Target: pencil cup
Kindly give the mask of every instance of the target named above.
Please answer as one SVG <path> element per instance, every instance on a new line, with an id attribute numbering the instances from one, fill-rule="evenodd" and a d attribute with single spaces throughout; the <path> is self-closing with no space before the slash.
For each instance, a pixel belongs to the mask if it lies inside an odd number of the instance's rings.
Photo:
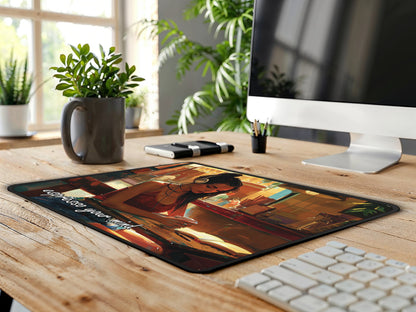
<path id="1" fill-rule="evenodd" d="M 266 151 L 267 136 L 265 135 L 260 135 L 256 136 L 251 136 L 252 152 L 255 153 L 265 153 Z"/>

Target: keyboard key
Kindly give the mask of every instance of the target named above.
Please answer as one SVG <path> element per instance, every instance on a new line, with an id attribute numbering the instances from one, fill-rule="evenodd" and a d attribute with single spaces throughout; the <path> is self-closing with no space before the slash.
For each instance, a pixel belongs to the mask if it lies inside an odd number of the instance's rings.
<path id="1" fill-rule="evenodd" d="M 416 305 L 412 305 L 412 306 L 407 307 L 402 310 L 401 312 L 416 312 Z"/>
<path id="2" fill-rule="evenodd" d="M 315 273 L 321 271 L 322 271 L 322 269 L 297 259 L 290 259 L 281 263 L 280 262 L 280 266 L 296 272 L 307 276 L 310 277 Z"/>
<path id="3" fill-rule="evenodd" d="M 373 253 L 368 253 L 365 255 L 365 259 L 366 258 L 370 260 L 378 261 L 382 262 L 386 260 L 387 258 L 387 257 Z"/>
<path id="4" fill-rule="evenodd" d="M 342 262 L 350 264 L 355 264 L 363 260 L 363 257 L 349 253 L 344 253 L 344 254 L 337 256 L 335 259 Z"/>
<path id="5" fill-rule="evenodd" d="M 314 274 L 314 279 L 315 279 L 320 282 L 323 283 L 331 285 L 343 279 L 342 276 L 339 275 L 328 271 L 322 271 Z"/>
<path id="6" fill-rule="evenodd" d="M 328 298 L 328 302 L 329 302 L 334 305 L 342 308 L 346 307 L 357 301 L 357 298 L 351 294 L 340 292 L 342 293 L 338 293 L 329 297 Z"/>
<path id="7" fill-rule="evenodd" d="M 372 302 L 368 301 L 361 301 L 356 303 L 355 303 L 350 306 L 349 307 L 349 311 L 352 312 L 364 312 L 362 311 L 369 312 L 381 312 L 382 310 L 382 308 L 378 305 Z"/>
<path id="8" fill-rule="evenodd" d="M 347 245 L 337 241 L 331 241 L 326 244 L 328 246 L 329 246 L 339 249 L 344 249 L 348 246 Z"/>
<path id="9" fill-rule="evenodd" d="M 267 292 L 275 288 L 282 286 L 282 283 L 276 280 L 270 280 L 266 282 L 258 285 L 257 284 L 256 289 L 263 292 Z"/>
<path id="10" fill-rule="evenodd" d="M 404 273 L 404 274 L 397 276 L 397 278 L 396 279 L 406 284 L 412 285 L 416 285 L 416 274 L 412 273 Z"/>
<path id="11" fill-rule="evenodd" d="M 346 310 L 341 308 L 335 307 L 331 307 L 327 309 L 326 309 L 323 311 L 321 312 L 345 312 Z"/>
<path id="12" fill-rule="evenodd" d="M 309 294 L 313 295 L 316 297 L 323 299 L 327 297 L 336 293 L 337 293 L 337 290 L 334 288 L 328 285 L 323 284 L 309 289 Z"/>
<path id="13" fill-rule="evenodd" d="M 356 265 L 359 269 L 370 271 L 374 271 L 383 267 L 384 267 L 384 264 L 380 262 L 371 260 L 365 260 L 360 262 Z"/>
<path id="14" fill-rule="evenodd" d="M 361 283 L 353 280 L 348 279 L 337 283 L 333 286 L 339 290 L 344 292 L 353 293 L 364 288 L 364 284 Z"/>
<path id="15" fill-rule="evenodd" d="M 408 285 L 405 285 L 394 288 L 392 291 L 392 294 L 397 295 L 404 298 L 409 299 L 411 299 L 416 296 L 416 287 Z"/>
<path id="16" fill-rule="evenodd" d="M 290 304 L 293 307 L 303 312 L 317 312 L 321 311 L 329 306 L 327 302 L 324 301 L 314 297 L 310 295 L 305 295 L 291 301 Z"/>
<path id="17" fill-rule="evenodd" d="M 309 252 L 298 257 L 298 259 L 302 260 L 311 264 L 312 264 L 321 268 L 325 268 L 338 262 L 333 259 L 314 252 Z"/>
<path id="18" fill-rule="evenodd" d="M 386 296 L 386 292 L 382 291 L 382 290 L 370 287 L 361 290 L 356 293 L 357 297 L 361 298 L 361 299 L 375 302 L 381 298 Z"/>
<path id="19" fill-rule="evenodd" d="M 383 307 L 387 309 L 394 310 L 399 310 L 409 305 L 410 305 L 410 301 L 400 297 L 392 295 L 381 299 L 379 300 L 379 304 Z"/>
<path id="20" fill-rule="evenodd" d="M 338 275 L 324 270 L 308 263 L 306 263 L 298 259 L 289 259 L 289 260 L 282 262 L 280 266 L 301 274 L 306 276 L 310 278 L 326 284 L 332 284 L 342 279 L 342 277 Z"/>
<path id="21" fill-rule="evenodd" d="M 360 270 L 350 274 L 349 277 L 355 280 L 365 284 L 369 282 L 378 278 L 380 277 L 376 274 L 372 272 Z"/>
<path id="22" fill-rule="evenodd" d="M 378 288 L 384 291 L 388 291 L 399 285 L 399 283 L 398 281 L 387 278 L 381 278 L 376 280 L 375 280 L 370 283 L 371 286 Z"/>
<path id="23" fill-rule="evenodd" d="M 239 286 L 255 287 L 257 285 L 265 282 L 270 280 L 270 277 L 260 273 L 252 273 L 252 274 L 245 276 L 237 280 L 236 284 Z"/>
<path id="24" fill-rule="evenodd" d="M 377 274 L 383 277 L 392 278 L 393 278 L 405 272 L 404 271 L 404 270 L 394 267 L 390 266 L 386 266 L 376 271 Z"/>
<path id="25" fill-rule="evenodd" d="M 318 284 L 317 282 L 304 276 L 288 270 L 279 266 L 273 266 L 263 270 L 262 273 L 280 281 L 286 284 L 297 288 L 301 290 L 306 290 Z"/>
<path id="26" fill-rule="evenodd" d="M 363 256 L 367 253 L 364 250 L 353 247 L 347 247 L 346 249 L 345 247 L 345 252 L 348 252 L 359 256 Z"/>
<path id="27" fill-rule="evenodd" d="M 337 248 L 336 248 L 329 246 L 325 246 L 315 249 L 315 253 L 316 252 L 325 256 L 333 258 L 334 257 L 339 255 L 343 253 L 343 251 Z"/>
<path id="28" fill-rule="evenodd" d="M 268 293 L 271 297 L 281 301 L 286 302 L 290 301 L 290 300 L 300 296 L 302 294 L 299 290 L 294 288 L 290 286 L 283 286 L 272 290 Z"/>
<path id="29" fill-rule="evenodd" d="M 405 270 L 405 269 L 410 266 L 408 264 L 397 260 L 391 259 L 390 259 L 386 261 L 386 264 L 397 268 Z"/>
<path id="30" fill-rule="evenodd" d="M 335 273 L 342 275 L 347 275 L 353 272 L 358 270 L 357 267 L 346 263 L 338 263 L 334 265 L 329 267 L 328 270 Z"/>

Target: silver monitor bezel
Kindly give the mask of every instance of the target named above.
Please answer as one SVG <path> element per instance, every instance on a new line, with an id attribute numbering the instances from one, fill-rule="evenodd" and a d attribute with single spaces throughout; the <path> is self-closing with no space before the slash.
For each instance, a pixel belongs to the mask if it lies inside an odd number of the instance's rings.
<path id="1" fill-rule="evenodd" d="M 250 121 L 258 120 L 263 123 L 269 122 L 271 124 L 324 130 L 378 135 L 383 136 L 416 139 L 416 107 L 410 107 L 338 102 L 311 100 L 278 98 L 255 96 L 249 95 L 247 105 L 247 116 Z"/>
<path id="2" fill-rule="evenodd" d="M 343 153 L 310 159 L 302 161 L 304 164 L 308 164 L 363 173 L 376 173 L 396 163 L 401 159 L 402 153 L 401 143 L 399 138 L 416 139 L 416 108 L 410 107 L 380 105 L 293 99 L 252 96 L 248 95 L 247 116 L 250 121 L 258 120 L 262 123 L 267 123 L 277 125 L 345 132 L 350 133 L 351 139 L 349 148 Z"/>

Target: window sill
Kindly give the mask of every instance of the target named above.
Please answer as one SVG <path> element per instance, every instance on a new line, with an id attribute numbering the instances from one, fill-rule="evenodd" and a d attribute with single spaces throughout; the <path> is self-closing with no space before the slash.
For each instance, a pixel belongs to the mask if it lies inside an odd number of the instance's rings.
<path id="1" fill-rule="evenodd" d="M 61 144 L 61 136 L 59 131 L 43 131 L 37 133 L 33 136 L 29 138 L 0 138 L 0 150 L 3 149 L 19 148 L 40 146 L 57 144 Z M 126 129 L 126 139 L 130 138 L 151 136 L 162 135 L 164 131 L 161 129 L 147 129 L 143 130 L 133 129 Z"/>

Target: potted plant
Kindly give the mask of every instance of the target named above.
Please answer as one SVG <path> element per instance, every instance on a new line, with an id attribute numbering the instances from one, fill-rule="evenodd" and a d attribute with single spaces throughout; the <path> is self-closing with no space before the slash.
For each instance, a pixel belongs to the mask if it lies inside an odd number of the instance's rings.
<path id="1" fill-rule="evenodd" d="M 94 163 L 99 164 L 119 162 L 123 159 L 125 124 L 125 98 L 132 93 L 134 88 L 144 79 L 134 74 L 136 68 L 125 63 L 123 72 L 119 67 L 123 60 L 121 54 L 116 53 L 115 47 L 110 47 L 107 53 L 100 44 L 100 57 L 92 53 L 88 44 L 71 46 L 72 53 L 60 55 L 61 66 L 51 67 L 57 73 L 53 76 L 60 81 L 56 86 L 56 90 L 62 91 L 64 96 L 71 98 L 62 111 L 61 130 L 62 140 L 65 151 L 70 158 L 81 163 Z"/>
<path id="2" fill-rule="evenodd" d="M 127 97 L 125 102 L 126 106 L 125 116 L 126 126 L 127 129 L 139 128 L 140 123 L 140 119 L 142 115 L 142 112 L 146 106 L 147 100 L 147 90 L 142 87 L 139 91 L 131 94 Z"/>
<path id="3" fill-rule="evenodd" d="M 0 136 L 9 137 L 28 136 L 28 116 L 29 114 L 28 105 L 31 95 L 30 91 L 33 83 L 33 77 L 28 71 L 28 60 L 27 56 L 22 64 L 21 64 L 15 59 L 12 51 L 10 57 L 2 64 L 0 64 Z"/>
<path id="4" fill-rule="evenodd" d="M 185 19 L 192 19 L 201 17 L 206 21 L 208 31 L 212 31 L 212 35 L 219 39 L 221 34 L 224 39 L 215 46 L 204 45 L 188 37 L 177 25 L 173 20 L 144 20 L 139 22 L 139 36 L 149 30 L 151 34 L 160 36 L 161 48 L 159 57 L 162 65 L 169 59 L 177 59 L 177 79 L 182 79 L 186 73 L 194 69 L 201 69 L 202 76 L 211 76 L 210 80 L 203 85 L 201 89 L 185 98 L 180 111 L 177 111 L 166 124 L 175 126 L 174 132 L 187 133 L 189 125 L 193 125 L 217 109 L 223 111 L 223 117 L 214 128 L 218 130 L 227 130 L 245 132 L 251 132 L 251 128 L 246 116 L 246 108 L 250 55 L 250 50 L 253 8 L 253 0 L 236 1 L 232 0 L 215 1 L 211 0 L 195 0 L 190 2 L 189 6 L 185 13 Z"/>
<path id="5" fill-rule="evenodd" d="M 215 46 L 207 45 L 187 36 L 185 31 L 181 30 L 175 21 L 169 20 L 149 20 L 145 19 L 138 22 L 138 36 L 150 31 L 150 35 L 158 35 L 161 48 L 159 55 L 160 64 L 163 65 L 172 58 L 176 63 L 176 75 L 179 80 L 192 70 L 200 70 L 202 78 L 207 76 L 212 78 L 202 85 L 201 89 L 186 97 L 181 106 L 166 123 L 175 127 L 171 132 L 187 133 L 189 126 L 199 123 L 207 116 L 218 110 L 222 114 L 220 119 L 214 127 L 217 131 L 234 131 L 252 133 L 252 128 L 246 116 L 251 50 L 252 24 L 254 0 L 245 0 L 241 1 L 231 0 L 194 0 L 189 2 L 188 8 L 184 11 L 184 19 L 188 20 L 198 18 L 203 18 L 208 32 L 219 41 Z M 297 93 L 296 82 L 289 79 L 276 67 L 270 78 L 265 81 L 267 90 L 277 96 L 294 97 Z M 268 132 L 277 135 L 278 126 L 268 126 Z M 205 130 L 212 130 L 211 125 L 207 125 Z"/>

